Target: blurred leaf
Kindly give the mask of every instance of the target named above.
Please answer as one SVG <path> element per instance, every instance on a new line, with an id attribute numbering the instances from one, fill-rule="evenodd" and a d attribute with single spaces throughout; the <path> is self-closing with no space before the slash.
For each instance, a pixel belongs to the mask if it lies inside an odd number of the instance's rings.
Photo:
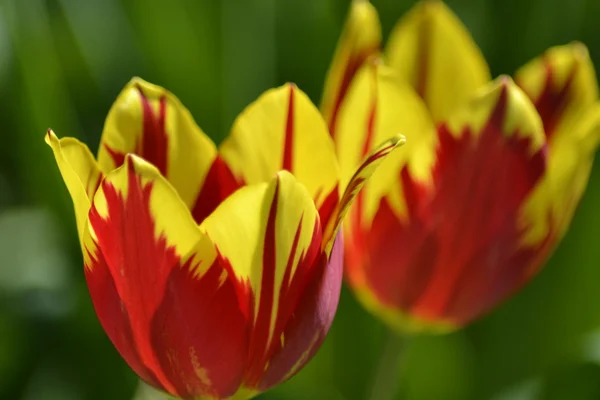
<path id="1" fill-rule="evenodd" d="M 487 318 L 468 329 L 481 363 L 482 378 L 479 384 L 480 396 L 484 397 L 525 377 L 542 373 L 561 363 L 576 358 L 585 335 L 600 325 L 600 311 L 598 294 L 600 247 L 593 245 L 593 238 L 600 238 L 600 214 L 595 211 L 600 201 L 600 165 L 596 163 L 585 195 L 576 214 L 570 230 L 545 268 L 526 288 Z"/>
<path id="2" fill-rule="evenodd" d="M 225 137 L 234 119 L 249 103 L 254 101 L 261 93 L 276 85 L 275 12 L 275 0 L 262 0 L 254 2 L 242 2 L 235 0 L 223 0 L 221 8 L 222 23 L 221 30 L 221 46 L 223 81 L 222 92 L 223 125 L 224 129 L 221 138 Z"/>
<path id="3" fill-rule="evenodd" d="M 600 365 L 589 362 L 579 364 L 562 366 L 562 367 L 554 371 L 546 377 L 540 396 L 537 398 L 540 400 L 561 400 L 565 399 L 574 400 L 596 400 L 600 398 Z"/>
<path id="4" fill-rule="evenodd" d="M 21 176 L 27 196 L 41 203 L 50 204 L 63 215 L 67 214 L 70 204 L 64 191 L 55 189 L 63 187 L 57 173 L 52 155 L 43 140 L 47 127 L 52 126 L 61 135 L 76 134 L 78 125 L 75 113 L 65 88 L 64 77 L 55 51 L 46 7 L 44 0 L 30 0 L 26 2 L 15 0 L 5 0 L 0 5 L 0 13 L 4 17 L 11 35 L 12 42 L 18 62 L 20 84 L 13 100 L 15 117 L 19 127 L 19 138 L 11 143 L 19 154 L 20 166 L 16 172 Z"/>
<path id="5" fill-rule="evenodd" d="M 373 374 L 384 346 L 387 330 L 381 323 L 362 308 L 347 288 L 344 286 L 342 292 L 339 308 L 331 330 L 329 336 L 333 346 L 333 355 L 334 359 L 333 376 L 335 385 L 346 399 L 365 399 L 370 390 L 373 379 Z"/>
<path id="6" fill-rule="evenodd" d="M 25 356 L 27 343 L 24 342 L 23 328 L 21 323 L 13 316 L 7 313 L 0 311 L 0 396 L 5 393 L 8 387 L 12 384 L 14 379 L 20 374 L 25 362 Z"/>
<path id="7" fill-rule="evenodd" d="M 31 312 L 39 313 L 44 318 L 64 315 L 72 309 L 73 297 L 69 290 L 70 286 L 69 263 L 60 236 L 56 234 L 58 227 L 52 214 L 45 210 L 32 208 L 8 210 L 0 213 L 0 294 L 7 294 L 14 300 L 19 299 L 18 305 L 13 301 L 13 307 L 22 308 Z"/>
<path id="8" fill-rule="evenodd" d="M 121 1 L 117 0 L 105 0 L 101 2 L 87 2 L 64 0 L 58 0 L 65 12 L 67 20 L 74 33 L 74 37 L 82 53 L 87 66 L 91 71 L 97 86 L 108 96 L 115 95 L 108 89 L 116 86 L 122 86 L 131 77 L 141 73 L 141 67 L 140 62 L 141 54 L 133 38 L 133 29 L 128 19 Z M 89 91 L 90 87 L 82 89 Z"/>
<path id="9" fill-rule="evenodd" d="M 23 396 L 23 400 L 78 400 L 83 399 L 78 388 L 78 383 L 71 380 L 52 364 L 54 362 L 46 360 L 40 364 L 33 374 L 31 379 L 26 388 Z"/>
<path id="10" fill-rule="evenodd" d="M 543 382 L 541 378 L 535 378 L 509 387 L 498 394 L 492 397 L 492 400 L 536 400 L 539 398 Z"/>
<path id="11" fill-rule="evenodd" d="M 472 387 L 477 378 L 474 349 L 462 331 L 453 334 L 438 336 L 415 336 L 409 344 L 404 362 L 402 374 L 400 378 L 400 394 L 398 398 L 414 400 L 433 400 L 440 399 L 449 400 L 453 399 L 464 400 L 472 398 Z"/>
<path id="12" fill-rule="evenodd" d="M 141 381 L 140 380 L 137 390 L 132 399 L 133 400 L 176 400 L 176 398 L 168 395 L 153 388 Z"/>
<path id="13" fill-rule="evenodd" d="M 319 104 L 321 91 L 323 86 L 326 72 L 332 57 L 343 22 L 345 7 L 336 7 L 331 0 L 310 1 L 302 0 L 276 0 L 276 18 L 277 33 L 275 37 L 278 63 L 277 68 L 277 85 L 290 81 L 296 83 L 300 89 L 306 92 L 315 104 Z"/>
<path id="14" fill-rule="evenodd" d="M 157 0 L 133 0 L 123 3 L 131 20 L 135 40 L 142 52 L 144 71 L 141 77 L 162 86 L 175 93 L 191 111 L 201 128 L 212 138 L 223 138 L 221 122 L 221 102 L 222 80 L 220 49 L 221 28 L 221 16 L 220 3 L 208 0 L 173 0 L 168 2 Z"/>

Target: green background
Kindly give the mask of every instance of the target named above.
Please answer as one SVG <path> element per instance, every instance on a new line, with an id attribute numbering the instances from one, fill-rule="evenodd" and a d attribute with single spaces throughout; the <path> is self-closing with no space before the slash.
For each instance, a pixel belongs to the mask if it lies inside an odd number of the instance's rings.
<path id="1" fill-rule="evenodd" d="M 56 400 L 131 399 L 138 386 L 137 379 L 117 354 L 96 320 L 86 288 L 70 199 L 61 180 L 49 148 L 42 141 L 49 126 L 60 136 L 76 136 L 96 150 L 105 115 L 121 88 L 134 74 L 171 90 L 186 104 L 201 127 L 218 142 L 223 138 L 237 113 L 264 90 L 290 80 L 296 83 L 318 104 L 325 74 L 348 7 L 348 0 L 180 0 L 160 1 L 138 0 L 0 0 L 0 399 Z M 416 338 L 407 345 L 403 367 L 392 373 L 398 376 L 399 399 L 600 399 L 600 164 L 596 166 L 569 233 L 541 274 L 519 294 L 470 328 L 452 335 Z M 457 0 L 448 2 L 472 32 L 490 64 L 493 74 L 510 73 L 549 46 L 580 40 L 589 46 L 592 57 L 600 67 L 600 0 Z M 385 328 L 358 305 L 350 293 L 344 288 L 338 313 L 329 337 L 315 359 L 293 379 L 261 397 L 265 399 L 366 399 L 386 335 Z M 413 1 L 377 0 L 385 35 Z"/>

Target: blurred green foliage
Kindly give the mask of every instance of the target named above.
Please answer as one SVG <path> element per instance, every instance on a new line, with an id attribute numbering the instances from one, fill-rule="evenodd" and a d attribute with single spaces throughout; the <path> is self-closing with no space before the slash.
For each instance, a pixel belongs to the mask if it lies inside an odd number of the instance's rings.
<path id="1" fill-rule="evenodd" d="M 71 203 L 43 137 L 49 125 L 61 136 L 76 136 L 96 150 L 105 115 L 120 89 L 135 74 L 172 90 L 190 109 L 201 127 L 218 142 L 226 135 L 235 115 L 267 88 L 292 80 L 318 103 L 325 73 L 348 7 L 348 0 L 179 0 L 163 1 L 141 0 L 1 0 L 0 5 L 0 116 L 2 124 L 0 154 L 0 399 L 54 400 L 132 399 L 138 385 L 136 377 L 116 353 L 95 318 L 84 280 Z M 486 318 L 464 331 L 444 336 L 416 338 L 408 344 L 405 362 L 397 374 L 400 398 L 414 400 L 445 399 L 562 399 L 579 400 L 600 398 L 600 340 L 595 332 L 600 330 L 600 212 L 600 165 L 596 165 L 586 193 L 569 233 L 543 272 L 523 291 Z M 600 67 L 600 3 L 596 0 L 457 0 L 447 1 L 468 26 L 496 74 L 509 73 L 550 46 L 578 40 L 588 45 L 596 65 Z M 386 334 L 385 327 L 359 307 L 349 291 L 343 290 L 339 312 L 328 339 L 315 359 L 298 376 L 260 398 L 267 399 L 366 399 Z M 385 34 L 414 1 L 373 0 L 380 12 Z"/>

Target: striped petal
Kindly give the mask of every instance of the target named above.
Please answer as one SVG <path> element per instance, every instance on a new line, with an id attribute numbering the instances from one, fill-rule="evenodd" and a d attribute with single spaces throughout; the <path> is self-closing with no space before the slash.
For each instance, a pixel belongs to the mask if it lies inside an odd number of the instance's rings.
<path id="1" fill-rule="evenodd" d="M 353 0 L 350 5 L 349 12 L 332 61 L 326 77 L 321 107 L 322 113 L 329 127 L 331 135 L 335 137 L 337 115 L 341 104 L 354 76 L 369 56 L 378 53 L 381 45 L 381 29 L 376 9 L 367 0 Z"/>
<path id="2" fill-rule="evenodd" d="M 83 247 L 83 233 L 90 207 L 91 201 L 103 177 L 103 175 L 96 161 L 90 152 L 86 145 L 73 138 L 64 138 L 59 140 L 53 132 L 49 130 L 46 136 L 45 141 L 52 149 L 61 174 L 73 201 L 75 212 L 77 227 L 81 244 Z"/>
<path id="3" fill-rule="evenodd" d="M 380 143 L 395 133 L 402 133 L 407 137 L 406 151 L 397 151 L 388 157 L 373 175 L 357 199 L 350 218 L 346 226 L 349 227 L 353 224 L 369 224 L 378 208 L 382 197 L 387 197 L 392 202 L 398 214 L 404 213 L 404 207 L 401 186 L 397 179 L 398 172 L 407 164 L 412 173 L 424 179 L 430 175 L 430 166 L 434 156 L 436 134 L 435 127 L 423 102 L 410 86 L 398 82 L 389 69 L 376 63 L 369 63 L 361 69 L 351 87 L 339 115 L 339 129 L 336 138 L 336 146 L 343 184 L 345 187 L 363 159 Z"/>
<path id="4" fill-rule="evenodd" d="M 187 398 L 206 395 L 227 396 L 235 392 L 240 384 L 247 349 L 246 320 L 240 310 L 235 286 L 217 257 L 216 250 L 206 235 L 200 231 L 186 206 L 169 183 L 162 177 L 157 169 L 136 156 L 127 155 L 123 166 L 107 175 L 94 197 L 84 235 L 85 248 L 88 255 L 85 271 L 89 289 L 100 322 L 115 346 L 134 371 L 147 382 L 174 395 Z"/>
<path id="5" fill-rule="evenodd" d="M 575 43 L 568 45 L 551 48 L 541 56 L 533 60 L 520 69 L 515 76 L 516 81 L 532 100 L 541 116 L 546 134 L 552 147 L 552 141 L 556 136 L 569 135 L 575 139 L 574 129 L 592 104 L 598 100 L 598 85 L 595 72 L 586 47 L 580 43 Z"/>
<path id="6" fill-rule="evenodd" d="M 553 246 L 565 233 L 587 185 L 600 132 L 600 114 L 598 102 L 598 85 L 594 69 L 585 46 L 580 43 L 573 43 L 569 45 L 552 48 L 520 69 L 516 75 L 517 82 L 532 100 L 541 116 L 549 143 L 549 164 L 547 173 L 528 203 L 526 215 L 527 223 L 533 227 L 528 233 L 527 241 L 532 244 L 546 241 L 548 246 Z M 549 234 L 553 240 L 546 240 Z"/>
<path id="7" fill-rule="evenodd" d="M 316 273 L 321 259 L 321 227 L 318 213 L 306 188 L 287 172 L 281 171 L 270 182 L 244 187 L 225 200 L 204 222 L 201 227 L 215 243 L 222 261 L 238 282 L 239 297 L 245 299 L 243 310 L 253 325 L 250 336 L 248 360 L 244 381 L 246 387 L 257 389 L 270 359 L 282 339 L 282 334 L 296 309 L 303 294 Z"/>
<path id="8" fill-rule="evenodd" d="M 146 82 L 136 77 L 121 92 L 108 115 L 104 128 L 98 154 L 98 161 L 105 174 L 123 164 L 125 155 L 129 153 L 137 154 L 156 167 L 178 192 L 180 197 L 191 210 L 195 208 L 202 187 L 216 156 L 215 146 L 196 124 L 189 112 L 176 97 L 164 89 Z"/>
<path id="9" fill-rule="evenodd" d="M 441 0 L 420 1 L 400 20 L 391 33 L 386 49 L 386 55 L 390 65 L 399 75 L 401 79 L 410 83 L 424 100 L 434 120 L 440 122 L 448 118 L 453 109 L 468 99 L 474 91 L 490 80 L 490 74 L 484 58 L 467 29 L 452 11 Z"/>
<path id="10" fill-rule="evenodd" d="M 396 135 L 386 140 L 377 147 L 366 157 L 349 181 L 345 189 L 344 193 L 331 218 L 325 231 L 324 240 L 324 248 L 327 255 L 330 255 L 343 220 L 355 199 L 359 195 L 365 184 L 386 158 L 399 146 L 405 143 L 406 139 L 401 135 Z"/>
<path id="11" fill-rule="evenodd" d="M 251 184 L 270 181 L 279 170 L 287 170 L 306 186 L 321 213 L 322 220 L 326 221 L 331 214 L 333 207 L 338 201 L 338 185 L 339 173 L 332 140 L 328 134 L 326 126 L 319 112 L 306 95 L 293 84 L 287 84 L 279 88 L 269 90 L 255 102 L 246 108 L 236 120 L 229 136 L 220 146 L 219 153 L 239 180 Z"/>
<path id="12" fill-rule="evenodd" d="M 527 203 L 525 215 L 525 224 L 532 227 L 527 233 L 525 240 L 529 245 L 542 244 L 552 249 L 567 231 L 574 214 L 587 186 L 593 164 L 595 152 L 600 141 L 600 103 L 588 109 L 570 132 L 571 136 L 564 135 L 553 140 L 553 145 L 549 147 L 547 172 Z"/>
<path id="13" fill-rule="evenodd" d="M 330 328 L 337 309 L 341 287 L 343 268 L 343 239 L 341 232 L 337 235 L 329 261 L 325 257 L 321 258 L 314 276 L 305 291 L 291 319 L 286 326 L 276 349 L 273 354 L 259 386 L 263 391 L 288 379 L 301 370 L 306 363 L 310 361 L 320 347 Z"/>
<path id="14" fill-rule="evenodd" d="M 530 227 L 522 225 L 523 209 L 528 197 L 544 175 L 546 162 L 545 140 L 540 119 L 530 101 L 508 78 L 500 78 L 480 92 L 448 121 L 438 128 L 439 143 L 430 181 L 421 181 L 412 176 L 410 169 L 404 167 L 397 177 L 402 183 L 406 214 L 399 217 L 385 197 L 370 227 L 355 232 L 354 239 L 345 246 L 349 280 L 364 304 L 391 324 L 400 329 L 445 330 L 464 325 L 491 309 L 531 278 L 531 267 L 545 257 L 538 246 L 526 247 L 522 239 Z"/>

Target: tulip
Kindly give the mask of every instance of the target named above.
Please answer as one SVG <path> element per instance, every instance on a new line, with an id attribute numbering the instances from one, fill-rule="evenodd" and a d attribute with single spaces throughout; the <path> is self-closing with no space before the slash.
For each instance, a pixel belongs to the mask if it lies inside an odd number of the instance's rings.
<path id="1" fill-rule="evenodd" d="M 360 19 L 365 25 L 356 25 L 357 15 L 376 13 L 367 1 L 354 1 L 325 85 L 323 105 L 332 104 L 331 98 L 342 96 L 333 112 L 322 106 L 335 140 L 343 182 L 348 180 L 361 157 L 389 131 L 406 132 L 408 148 L 387 158 L 357 198 L 345 223 L 345 259 L 347 280 L 364 306 L 399 332 L 446 332 L 462 327 L 488 313 L 533 278 L 565 234 L 587 184 L 600 135 L 600 109 L 595 72 L 584 44 L 576 43 L 552 48 L 517 71 L 514 79 L 504 76 L 492 81 L 483 56 L 459 19 L 440 1 L 419 2 L 394 28 L 384 53 L 376 51 L 359 66 L 345 67 L 350 53 L 361 53 L 355 38 L 363 31 L 373 38 L 380 27 L 376 17 Z M 355 71 L 345 86 L 340 85 L 340 72 L 350 69 Z"/>
<path id="2" fill-rule="evenodd" d="M 337 230 L 346 211 L 369 175 L 401 139 L 395 136 L 366 158 L 341 199 L 338 167 L 333 145 L 322 117 L 305 94 L 291 84 L 266 92 L 237 118 L 230 135 L 218 149 L 195 123 L 189 111 L 170 92 L 135 78 L 123 90 L 108 114 L 96 160 L 85 145 L 72 138 L 58 139 L 51 130 L 46 137 L 73 201 L 89 291 L 100 323 L 125 361 L 148 384 L 183 399 L 242 399 L 254 396 L 293 376 L 312 358 L 328 332 L 337 307 L 342 275 L 342 236 Z"/>

